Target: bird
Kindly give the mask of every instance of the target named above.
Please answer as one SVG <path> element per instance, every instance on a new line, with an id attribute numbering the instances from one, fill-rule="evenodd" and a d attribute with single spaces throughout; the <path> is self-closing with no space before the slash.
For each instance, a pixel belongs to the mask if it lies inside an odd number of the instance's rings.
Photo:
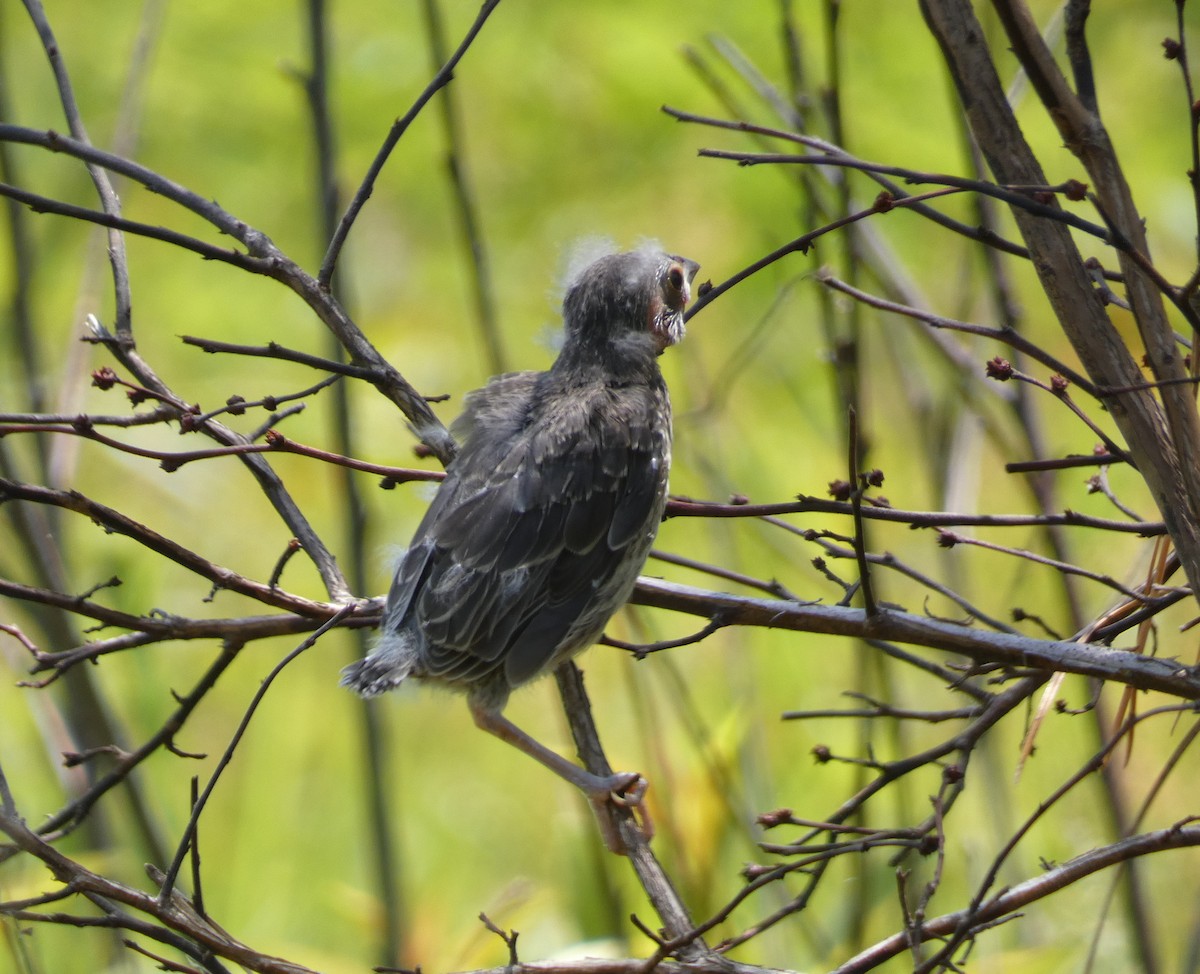
<path id="1" fill-rule="evenodd" d="M 610 618 L 629 598 L 654 541 L 665 510 L 672 445 L 671 404 L 657 358 L 685 335 L 684 314 L 699 263 L 649 247 L 606 255 L 587 265 L 568 285 L 562 305 L 564 341 L 549 370 L 502 373 L 465 397 L 463 413 L 450 427 L 460 446 L 397 568 L 382 612 L 380 633 L 368 655 L 342 670 L 341 685 L 372 698 L 412 679 L 463 691 L 475 725 L 525 752 L 585 793 L 596 811 L 605 844 L 616 853 L 627 851 L 604 807 L 608 802 L 639 805 L 646 783 L 638 773 L 594 775 L 534 739 L 502 714 L 511 692 L 549 672 L 598 640 Z"/>

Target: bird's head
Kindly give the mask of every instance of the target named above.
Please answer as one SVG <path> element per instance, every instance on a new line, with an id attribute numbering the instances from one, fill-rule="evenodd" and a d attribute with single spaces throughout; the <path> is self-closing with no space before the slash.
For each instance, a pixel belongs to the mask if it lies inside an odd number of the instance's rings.
<path id="1" fill-rule="evenodd" d="M 631 340 L 644 346 L 647 337 L 656 354 L 679 341 L 684 335 L 684 309 L 691 295 L 691 285 L 699 266 L 695 261 L 655 250 L 645 249 L 608 255 L 588 265 L 570 284 L 563 305 L 567 343 L 587 346 L 625 344 Z"/>

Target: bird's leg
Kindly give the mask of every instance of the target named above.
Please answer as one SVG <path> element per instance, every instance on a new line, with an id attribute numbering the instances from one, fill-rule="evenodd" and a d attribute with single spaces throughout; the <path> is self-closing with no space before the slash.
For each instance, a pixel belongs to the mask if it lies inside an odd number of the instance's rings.
<path id="1" fill-rule="evenodd" d="M 641 814 L 642 829 L 649 838 L 654 832 L 642 803 L 648 784 L 639 773 L 625 772 L 604 776 L 592 774 L 537 741 L 496 710 L 469 700 L 470 711 L 477 727 L 514 746 L 581 790 L 592 804 L 605 844 L 610 851 L 622 855 L 628 852 L 612 818 L 611 805 L 637 809 Z"/>

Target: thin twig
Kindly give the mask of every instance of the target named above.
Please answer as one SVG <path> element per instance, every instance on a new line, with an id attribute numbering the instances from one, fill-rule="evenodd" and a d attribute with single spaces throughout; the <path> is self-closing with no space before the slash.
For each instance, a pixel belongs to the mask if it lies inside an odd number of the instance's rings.
<path id="1" fill-rule="evenodd" d="M 274 681 L 287 666 L 316 643 L 326 633 L 337 626 L 341 620 L 355 611 L 356 606 L 346 605 L 289 653 L 272 669 L 255 693 L 229 743 L 198 799 L 194 802 L 191 814 L 180 841 L 174 858 L 163 879 L 158 899 L 160 905 L 165 906 L 170 899 L 180 869 L 196 834 L 200 817 L 222 773 L 232 759 L 234 752 L 248 728 L 249 723 L 266 693 Z"/>
<path id="2" fill-rule="evenodd" d="M 327 289 L 330 285 L 338 259 L 350 230 L 360 211 L 372 194 L 376 180 L 399 140 L 432 97 L 452 80 L 454 70 L 471 45 L 500 0 L 484 0 L 478 15 L 457 48 L 431 80 L 407 112 L 395 122 L 366 172 L 359 187 L 342 217 L 323 259 L 317 278 L 319 286 Z"/>

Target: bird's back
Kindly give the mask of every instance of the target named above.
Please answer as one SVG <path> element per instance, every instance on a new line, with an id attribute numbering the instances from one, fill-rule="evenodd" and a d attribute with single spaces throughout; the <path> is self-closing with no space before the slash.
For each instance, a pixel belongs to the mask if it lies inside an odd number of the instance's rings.
<path id="1" fill-rule="evenodd" d="M 500 376 L 467 398 L 466 411 L 455 427 L 463 446 L 398 568 L 385 611 L 380 648 L 390 642 L 409 659 L 408 673 L 456 686 L 500 705 L 510 691 L 598 639 L 610 615 L 627 599 L 654 538 L 665 505 L 670 454 L 670 407 L 666 389 L 656 366 L 642 377 L 521 372 Z"/>
<path id="2" fill-rule="evenodd" d="M 564 344 L 549 372 L 501 375 L 467 398 L 465 413 L 455 428 L 463 443 L 398 568 L 385 607 L 380 637 L 370 656 L 344 670 L 342 683 L 368 696 L 388 690 L 413 675 L 469 691 L 474 713 L 497 715 L 511 691 L 596 640 L 612 613 L 627 599 L 652 544 L 665 506 L 671 450 L 670 406 L 657 357 L 684 335 L 684 311 L 698 264 L 651 248 L 602 257 L 585 268 L 569 286 L 563 300 Z"/>

